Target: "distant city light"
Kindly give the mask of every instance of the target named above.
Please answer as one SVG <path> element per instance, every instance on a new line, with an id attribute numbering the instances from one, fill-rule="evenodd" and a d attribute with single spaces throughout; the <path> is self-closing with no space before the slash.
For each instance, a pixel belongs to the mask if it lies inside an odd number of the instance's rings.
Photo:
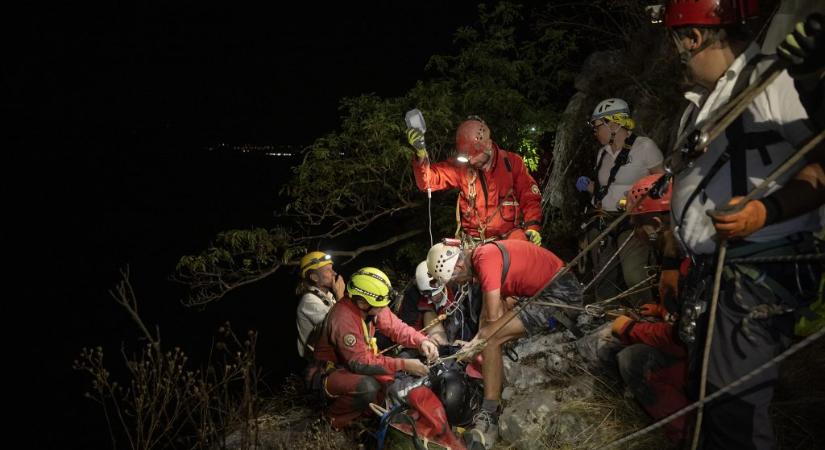
<path id="1" fill-rule="evenodd" d="M 232 151 L 247 154 L 258 154 L 275 157 L 292 157 L 300 154 L 302 147 L 298 145 L 284 144 L 277 145 L 271 144 L 254 144 L 250 143 L 236 144 L 227 144 L 222 142 L 218 144 L 204 147 L 208 151 L 213 151 L 217 150 L 224 151 Z"/>

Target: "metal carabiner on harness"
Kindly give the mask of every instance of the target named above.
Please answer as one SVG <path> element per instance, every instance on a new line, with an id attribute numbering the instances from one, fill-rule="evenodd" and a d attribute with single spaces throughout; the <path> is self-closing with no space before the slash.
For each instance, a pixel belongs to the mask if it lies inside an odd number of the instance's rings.
<path id="1" fill-rule="evenodd" d="M 584 306 L 584 312 L 589 315 L 596 318 L 601 318 L 606 315 L 605 308 L 602 306 L 595 304 L 589 304 Z"/>

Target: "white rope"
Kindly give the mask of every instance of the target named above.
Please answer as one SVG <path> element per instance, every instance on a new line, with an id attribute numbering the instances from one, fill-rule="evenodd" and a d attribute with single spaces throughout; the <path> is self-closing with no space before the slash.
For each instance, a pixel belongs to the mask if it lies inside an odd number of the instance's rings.
<path id="1" fill-rule="evenodd" d="M 432 190 L 428 185 L 427 189 L 428 207 L 428 224 L 430 243 L 431 248 L 434 244 L 433 239 L 432 224 L 431 201 L 431 194 Z"/>

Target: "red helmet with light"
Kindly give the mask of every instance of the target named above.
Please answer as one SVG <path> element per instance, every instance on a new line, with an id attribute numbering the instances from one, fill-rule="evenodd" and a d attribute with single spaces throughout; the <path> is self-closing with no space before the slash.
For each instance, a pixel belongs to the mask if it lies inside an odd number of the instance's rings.
<path id="1" fill-rule="evenodd" d="M 759 15 L 758 0 L 668 0 L 665 8 L 664 23 L 667 27 L 698 26 L 715 26 L 730 25 L 743 22 L 748 19 Z"/>
<path id="2" fill-rule="evenodd" d="M 657 212 L 666 212 L 670 210 L 672 191 L 672 182 L 668 181 L 667 188 L 661 198 L 653 198 L 646 194 L 663 175 L 661 174 L 653 174 L 642 178 L 635 183 L 627 193 L 627 207 L 631 215 L 636 215 Z"/>
<path id="3" fill-rule="evenodd" d="M 457 159 L 461 162 L 466 163 L 471 158 L 483 153 L 490 155 L 492 151 L 492 140 L 490 136 L 490 131 L 486 124 L 480 119 L 471 119 L 463 122 L 459 125 L 456 134 L 456 145 Z"/>

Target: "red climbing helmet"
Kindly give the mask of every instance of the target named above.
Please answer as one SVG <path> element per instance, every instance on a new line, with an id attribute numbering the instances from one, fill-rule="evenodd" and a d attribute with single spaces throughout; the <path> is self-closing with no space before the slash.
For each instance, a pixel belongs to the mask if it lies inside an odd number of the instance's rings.
<path id="1" fill-rule="evenodd" d="M 667 188 L 661 198 L 653 198 L 646 194 L 663 175 L 661 174 L 653 174 L 642 178 L 635 183 L 628 192 L 627 197 L 629 210 L 631 215 L 636 215 L 655 212 L 666 212 L 670 210 L 670 206 L 672 193 L 672 182 L 668 180 Z"/>
<path id="2" fill-rule="evenodd" d="M 492 148 L 492 140 L 490 135 L 490 131 L 485 122 L 479 118 L 472 118 L 461 123 L 458 128 L 456 134 L 456 145 L 457 159 L 461 162 L 466 163 L 469 159 L 482 153 L 491 154 Z"/>
<path id="3" fill-rule="evenodd" d="M 748 19 L 759 15 L 758 0 L 668 0 L 665 7 L 664 18 L 664 24 L 668 27 L 695 26 L 714 26 L 729 25 L 743 22 Z"/>

